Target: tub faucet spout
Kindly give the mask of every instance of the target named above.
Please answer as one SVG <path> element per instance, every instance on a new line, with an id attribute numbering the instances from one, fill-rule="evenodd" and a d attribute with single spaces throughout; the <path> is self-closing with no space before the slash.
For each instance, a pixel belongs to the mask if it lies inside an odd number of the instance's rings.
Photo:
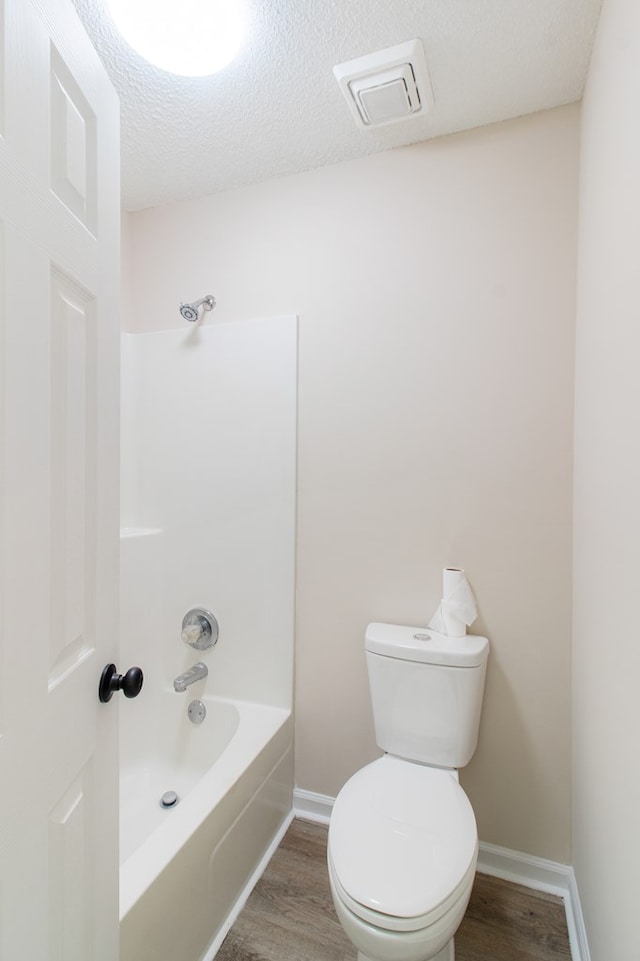
<path id="1" fill-rule="evenodd" d="M 176 692 L 182 692 L 186 691 L 187 687 L 199 680 L 205 678 L 208 674 L 208 670 L 207 665 L 202 662 L 198 662 L 192 667 L 177 677 L 173 682 L 174 688 Z"/>

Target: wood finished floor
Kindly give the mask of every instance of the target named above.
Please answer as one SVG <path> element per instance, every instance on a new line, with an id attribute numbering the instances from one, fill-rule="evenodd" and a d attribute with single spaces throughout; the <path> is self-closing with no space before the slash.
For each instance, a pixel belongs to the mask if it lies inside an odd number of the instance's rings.
<path id="1" fill-rule="evenodd" d="M 344 934 L 333 909 L 326 869 L 326 827 L 295 819 L 217 954 L 217 961 L 355 961 L 356 952 Z M 571 961 L 563 902 L 559 898 L 478 874 L 466 915 L 456 937 L 456 961 Z"/>

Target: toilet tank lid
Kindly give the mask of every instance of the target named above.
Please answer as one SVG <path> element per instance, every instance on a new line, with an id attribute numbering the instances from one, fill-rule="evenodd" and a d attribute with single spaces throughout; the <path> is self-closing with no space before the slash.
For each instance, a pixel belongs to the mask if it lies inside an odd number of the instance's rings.
<path id="1" fill-rule="evenodd" d="M 365 646 L 367 651 L 388 657 L 418 662 L 465 668 L 481 666 L 487 659 L 489 648 L 489 641 L 485 637 L 469 634 L 457 638 L 445 636 L 427 628 L 377 623 L 370 623 L 365 631 Z"/>

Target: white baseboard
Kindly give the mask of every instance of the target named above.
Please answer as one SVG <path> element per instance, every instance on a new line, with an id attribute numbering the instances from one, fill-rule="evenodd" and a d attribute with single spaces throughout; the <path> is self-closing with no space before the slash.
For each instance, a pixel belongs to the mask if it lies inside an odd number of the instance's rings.
<path id="1" fill-rule="evenodd" d="M 294 816 L 306 820 L 328 825 L 335 798 L 323 795 L 297 788 L 295 788 L 293 795 L 293 810 Z"/>
<path id="2" fill-rule="evenodd" d="M 572 866 L 570 870 L 569 889 L 568 896 L 565 900 L 565 905 L 572 955 L 575 961 L 591 961 L 586 929 L 575 873 Z"/>
<path id="3" fill-rule="evenodd" d="M 487 843 L 481 842 L 479 846 L 478 871 L 534 889 L 554 894 L 562 898 L 564 902 L 572 957 L 573 961 L 590 961 L 586 932 L 574 870 L 572 866 L 540 858 Z"/>
<path id="4" fill-rule="evenodd" d="M 564 902 L 572 957 L 573 961 L 590 961 L 586 932 L 575 875 L 572 867 L 480 841 L 478 863 L 478 871 L 534 889 L 554 894 L 562 898 Z M 329 822 L 335 798 L 295 788 L 293 801 L 295 817 L 325 824 Z"/>

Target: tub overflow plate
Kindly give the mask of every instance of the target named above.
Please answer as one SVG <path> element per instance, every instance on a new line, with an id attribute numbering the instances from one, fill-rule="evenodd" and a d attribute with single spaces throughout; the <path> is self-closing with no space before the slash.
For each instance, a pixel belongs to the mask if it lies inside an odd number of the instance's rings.
<path id="1" fill-rule="evenodd" d="M 190 721 L 194 724 L 201 724 L 204 720 L 206 716 L 206 707 L 202 701 L 196 699 L 191 702 L 188 707 L 188 716 Z"/>

